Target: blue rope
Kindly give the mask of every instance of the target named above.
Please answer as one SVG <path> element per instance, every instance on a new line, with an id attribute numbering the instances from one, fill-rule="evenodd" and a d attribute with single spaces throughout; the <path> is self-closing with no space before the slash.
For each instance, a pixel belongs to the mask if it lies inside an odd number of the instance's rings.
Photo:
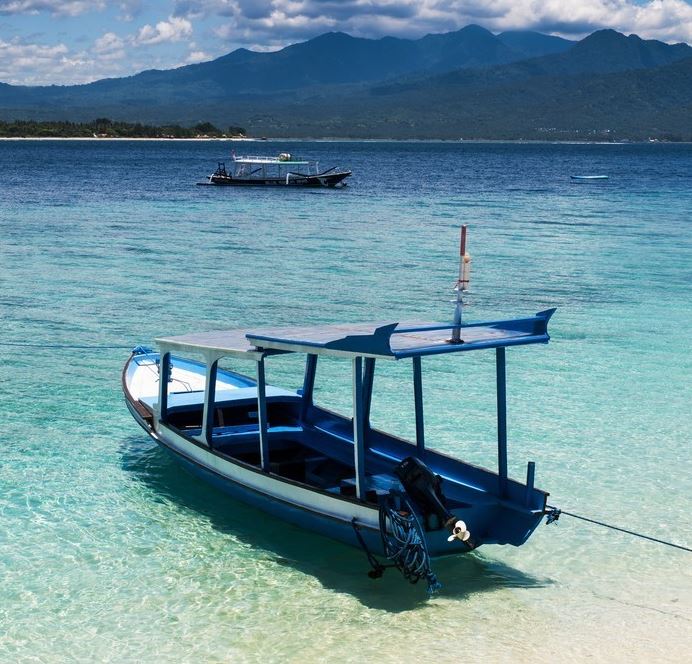
<path id="1" fill-rule="evenodd" d="M 430 596 L 442 587 L 431 568 L 431 562 L 424 535 L 417 517 L 411 507 L 403 496 L 397 496 L 399 504 L 397 505 L 391 494 L 381 502 L 379 515 L 380 529 L 385 555 L 399 569 L 402 574 L 410 583 L 414 584 L 424 577 L 427 582 L 427 591 Z"/>

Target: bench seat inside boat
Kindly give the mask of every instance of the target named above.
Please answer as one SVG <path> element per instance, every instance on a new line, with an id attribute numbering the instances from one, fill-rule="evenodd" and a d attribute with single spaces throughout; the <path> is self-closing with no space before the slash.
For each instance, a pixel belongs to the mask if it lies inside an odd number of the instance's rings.
<path id="1" fill-rule="evenodd" d="M 331 414 L 316 412 L 317 417 L 304 427 L 300 423 L 300 396 L 293 392 L 274 388 L 267 390 L 267 402 L 270 473 L 345 496 L 355 496 L 355 484 L 353 464 L 353 426 L 350 418 L 335 417 Z M 219 391 L 215 406 L 215 423 L 212 443 L 215 450 L 228 457 L 255 466 L 260 466 L 256 389 L 251 387 Z M 470 505 L 494 509 L 498 504 L 495 486 L 496 478 L 486 471 L 464 463 L 464 474 L 455 469 L 460 462 L 447 458 L 439 457 L 431 450 L 426 453 L 426 463 L 444 478 L 443 489 L 450 509 Z M 368 466 L 366 500 L 377 504 L 378 495 L 386 491 L 375 478 L 385 478 L 390 487 L 396 480 L 392 470 L 399 461 L 413 453 L 410 442 L 394 438 L 376 430 L 370 430 L 370 447 L 366 452 Z M 203 394 L 187 392 L 169 395 L 169 423 L 187 436 L 198 436 L 201 432 Z M 157 396 L 143 401 L 150 409 L 156 405 Z"/>
<path id="2" fill-rule="evenodd" d="M 214 435 L 227 435 L 258 434 L 258 418 L 256 394 L 256 388 L 236 388 L 238 389 L 220 391 L 215 402 L 214 422 L 215 426 Z M 203 408 L 203 393 L 199 392 L 171 393 L 169 399 L 167 421 L 173 426 L 189 435 L 199 435 L 202 426 Z M 297 428 L 300 398 L 296 393 L 276 388 L 267 388 L 267 410 L 270 429 L 281 427 Z M 148 397 L 139 400 L 143 405 L 153 412 L 158 402 L 158 397 Z"/>

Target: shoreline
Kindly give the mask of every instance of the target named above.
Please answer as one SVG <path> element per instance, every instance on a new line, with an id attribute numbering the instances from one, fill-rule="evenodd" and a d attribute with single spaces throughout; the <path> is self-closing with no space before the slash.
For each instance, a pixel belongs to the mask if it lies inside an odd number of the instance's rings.
<path id="1" fill-rule="evenodd" d="M 60 141 L 121 142 L 126 141 L 149 142 L 193 142 L 272 143 L 279 142 L 302 143 L 411 143 L 434 144 L 440 143 L 451 144 L 532 144 L 565 145 L 691 145 L 692 141 L 627 140 L 613 141 L 514 139 L 420 139 L 413 138 L 405 139 L 383 138 L 340 138 L 336 137 L 320 138 L 296 138 L 286 137 L 264 138 L 201 138 L 127 137 L 40 137 L 22 136 L 20 137 L 0 137 L 0 141 Z"/>

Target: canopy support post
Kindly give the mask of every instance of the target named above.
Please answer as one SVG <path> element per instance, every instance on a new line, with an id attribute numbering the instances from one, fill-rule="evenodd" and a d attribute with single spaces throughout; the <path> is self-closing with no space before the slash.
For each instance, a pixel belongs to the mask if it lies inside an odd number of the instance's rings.
<path id="1" fill-rule="evenodd" d="M 316 354 L 308 354 L 307 357 L 304 377 L 301 402 L 300 417 L 301 422 L 305 420 L 308 410 L 313 404 L 313 398 L 315 377 L 318 357 Z"/>
<path id="2" fill-rule="evenodd" d="M 257 361 L 257 390 L 258 412 L 259 427 L 260 447 L 260 455 L 261 467 L 263 471 L 268 472 L 269 468 L 268 424 L 267 416 L 266 393 L 264 354 Z"/>
<path id="3" fill-rule="evenodd" d="M 413 356 L 413 378 L 414 398 L 415 416 L 416 438 L 416 453 L 418 457 L 422 459 L 425 453 L 424 422 L 423 400 L 422 387 L 422 365 L 420 356 Z"/>
<path id="4" fill-rule="evenodd" d="M 168 388 L 171 372 L 170 352 L 162 350 L 160 355 L 159 378 L 158 420 L 161 423 L 166 423 L 168 412 Z"/>
<path id="5" fill-rule="evenodd" d="M 365 432 L 363 386 L 363 359 L 361 356 L 353 357 L 353 416 L 354 438 L 354 461 L 356 485 L 356 497 L 360 500 L 364 499 L 366 490 L 365 481 Z"/>
<path id="6" fill-rule="evenodd" d="M 508 476 L 507 461 L 507 423 L 506 400 L 506 373 L 505 350 L 503 346 L 496 348 L 496 372 L 497 394 L 497 424 L 498 446 L 498 458 L 499 494 L 502 498 L 506 493 Z"/>
<path id="7" fill-rule="evenodd" d="M 371 407 L 375 365 L 375 358 L 364 358 L 363 389 L 363 398 L 364 404 L 363 413 L 364 427 L 369 430 L 370 426 L 370 415 Z"/>
<path id="8" fill-rule="evenodd" d="M 206 369 L 206 376 L 202 428 L 200 440 L 210 448 L 212 445 L 212 433 L 214 421 L 215 407 L 215 394 L 218 365 L 218 359 L 212 361 L 208 359 Z"/>
<path id="9" fill-rule="evenodd" d="M 529 461 L 527 465 L 527 474 L 525 494 L 525 506 L 530 507 L 531 503 L 531 499 L 534 488 L 535 476 L 535 462 Z"/>

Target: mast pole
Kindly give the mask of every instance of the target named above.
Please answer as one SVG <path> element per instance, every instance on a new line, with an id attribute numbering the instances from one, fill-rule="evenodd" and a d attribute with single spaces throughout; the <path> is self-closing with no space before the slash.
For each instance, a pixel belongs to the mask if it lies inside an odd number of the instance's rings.
<path id="1" fill-rule="evenodd" d="M 461 333 L 463 302 L 463 293 L 468 290 L 470 257 L 466 252 L 466 247 L 467 225 L 461 225 L 459 270 L 458 279 L 454 288 L 456 292 L 456 301 L 453 324 L 451 343 L 461 343 Z"/>

